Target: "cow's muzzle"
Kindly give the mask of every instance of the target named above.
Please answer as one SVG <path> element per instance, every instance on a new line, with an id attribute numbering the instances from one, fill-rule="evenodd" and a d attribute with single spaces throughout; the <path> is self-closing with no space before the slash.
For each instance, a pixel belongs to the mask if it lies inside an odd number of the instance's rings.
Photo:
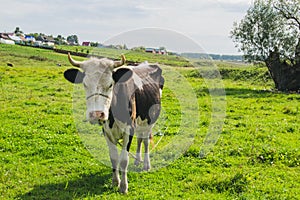
<path id="1" fill-rule="evenodd" d="M 93 111 L 89 113 L 89 120 L 91 124 L 101 124 L 105 121 L 105 117 L 106 117 L 104 112 L 100 111 Z"/>

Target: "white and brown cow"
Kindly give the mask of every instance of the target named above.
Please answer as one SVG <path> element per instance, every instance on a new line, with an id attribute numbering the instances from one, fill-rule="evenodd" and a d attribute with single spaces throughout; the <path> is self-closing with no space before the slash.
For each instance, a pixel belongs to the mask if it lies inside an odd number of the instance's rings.
<path id="1" fill-rule="evenodd" d="M 66 79 L 73 83 L 83 83 L 86 92 L 87 120 L 94 124 L 103 124 L 103 130 L 109 149 L 113 172 L 112 183 L 120 188 L 120 192 L 127 193 L 128 189 L 127 173 L 128 161 L 129 160 L 128 153 L 134 133 L 136 134 L 138 144 L 137 148 L 135 164 L 137 165 L 142 162 L 141 147 L 143 141 L 145 152 L 144 154 L 143 169 L 147 171 L 150 170 L 149 145 L 149 140 L 154 124 L 158 118 L 161 108 L 161 91 L 163 87 L 164 81 L 161 68 L 156 65 L 150 65 L 147 63 L 143 63 L 137 66 L 123 66 L 126 58 L 122 55 L 121 61 L 115 61 L 105 58 L 100 59 L 94 58 L 81 62 L 73 60 L 69 53 L 68 57 L 71 64 L 77 68 L 69 69 L 65 71 L 64 75 Z M 122 140 L 122 149 L 119 156 L 117 145 L 119 140 Z M 121 181 L 119 177 L 119 168 L 122 173 Z"/>

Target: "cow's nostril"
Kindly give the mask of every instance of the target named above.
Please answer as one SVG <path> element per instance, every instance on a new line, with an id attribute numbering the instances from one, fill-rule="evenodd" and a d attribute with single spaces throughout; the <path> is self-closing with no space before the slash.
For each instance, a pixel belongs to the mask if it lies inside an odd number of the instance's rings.
<path id="1" fill-rule="evenodd" d="M 105 114 L 104 112 L 100 111 L 93 111 L 89 113 L 89 116 L 90 120 L 99 120 L 103 121 L 104 120 L 106 115 Z"/>
<path id="2" fill-rule="evenodd" d="M 95 111 L 95 117 L 99 119 L 104 119 L 105 116 L 104 112 L 100 111 Z"/>
<path id="3" fill-rule="evenodd" d="M 104 112 L 101 112 L 99 117 L 100 119 L 104 119 L 105 115 Z"/>

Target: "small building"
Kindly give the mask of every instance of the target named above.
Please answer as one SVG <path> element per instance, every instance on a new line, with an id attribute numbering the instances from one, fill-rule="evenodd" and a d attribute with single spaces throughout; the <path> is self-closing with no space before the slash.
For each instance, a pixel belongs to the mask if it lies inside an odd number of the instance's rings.
<path id="1" fill-rule="evenodd" d="M 42 41 L 37 40 L 37 42 L 36 40 L 33 44 L 33 46 L 37 47 L 42 46 Z"/>
<path id="2" fill-rule="evenodd" d="M 9 44 L 13 45 L 16 43 L 13 41 L 8 39 L 0 38 L 0 43 L 5 44 Z"/>
<path id="3" fill-rule="evenodd" d="M 46 43 L 48 42 L 53 43 L 55 43 L 55 39 L 51 36 L 41 35 L 39 35 L 36 40 L 39 41 Z"/>
<path id="4" fill-rule="evenodd" d="M 16 45 L 17 44 L 22 44 L 23 42 L 22 38 L 18 36 L 13 35 L 9 35 L 9 39 L 14 41 Z"/>
<path id="5" fill-rule="evenodd" d="M 45 38 L 44 42 L 49 43 L 53 44 L 52 43 L 54 44 L 55 43 L 55 39 L 51 36 L 46 36 L 43 38 Z"/>
<path id="6" fill-rule="evenodd" d="M 25 40 L 28 42 L 33 42 L 34 44 L 35 40 L 35 37 L 34 36 L 26 35 L 25 36 Z"/>
<path id="7" fill-rule="evenodd" d="M 47 41 L 49 42 L 44 42 L 43 45 L 44 46 L 54 47 L 55 45 L 55 43 L 53 42 Z"/>
<path id="8" fill-rule="evenodd" d="M 145 51 L 147 53 L 151 53 L 155 54 L 156 52 L 154 48 L 146 48 Z"/>
<path id="9" fill-rule="evenodd" d="M 0 33 L 0 38 L 7 40 L 10 40 L 9 36 L 15 35 L 12 33 Z"/>
<path id="10" fill-rule="evenodd" d="M 90 46 L 92 44 L 89 42 L 82 42 L 82 46 Z"/>
<path id="11" fill-rule="evenodd" d="M 163 55 L 167 55 L 167 51 L 165 49 L 153 48 L 145 48 L 145 52 L 148 53 L 159 54 Z"/>

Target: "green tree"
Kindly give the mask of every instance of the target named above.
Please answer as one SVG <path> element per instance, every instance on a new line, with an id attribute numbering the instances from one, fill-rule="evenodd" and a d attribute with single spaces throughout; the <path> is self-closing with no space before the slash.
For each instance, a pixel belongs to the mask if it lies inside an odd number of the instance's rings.
<path id="1" fill-rule="evenodd" d="M 62 35 L 59 35 L 55 38 L 54 39 L 56 44 L 61 45 L 65 45 L 66 44 L 65 39 Z"/>
<path id="2" fill-rule="evenodd" d="M 274 81 L 276 89 L 283 91 L 300 91 L 300 7 L 299 0 L 255 0 L 254 4 L 249 8 L 245 17 L 239 23 L 235 23 L 232 31 L 231 32 L 231 36 L 236 45 L 244 54 L 245 58 L 249 61 L 260 61 L 265 62 Z"/>
<path id="3" fill-rule="evenodd" d="M 135 51 L 140 52 L 144 52 L 146 48 L 144 46 L 141 46 L 137 47 L 133 47 L 132 50 Z"/>
<path id="4" fill-rule="evenodd" d="M 67 42 L 73 44 L 74 45 L 78 45 L 79 44 L 77 35 L 71 35 L 67 37 Z"/>
<path id="5" fill-rule="evenodd" d="M 14 32 L 17 36 L 21 36 L 19 35 L 23 34 L 23 31 L 21 31 L 20 27 L 16 27 L 15 31 Z"/>

